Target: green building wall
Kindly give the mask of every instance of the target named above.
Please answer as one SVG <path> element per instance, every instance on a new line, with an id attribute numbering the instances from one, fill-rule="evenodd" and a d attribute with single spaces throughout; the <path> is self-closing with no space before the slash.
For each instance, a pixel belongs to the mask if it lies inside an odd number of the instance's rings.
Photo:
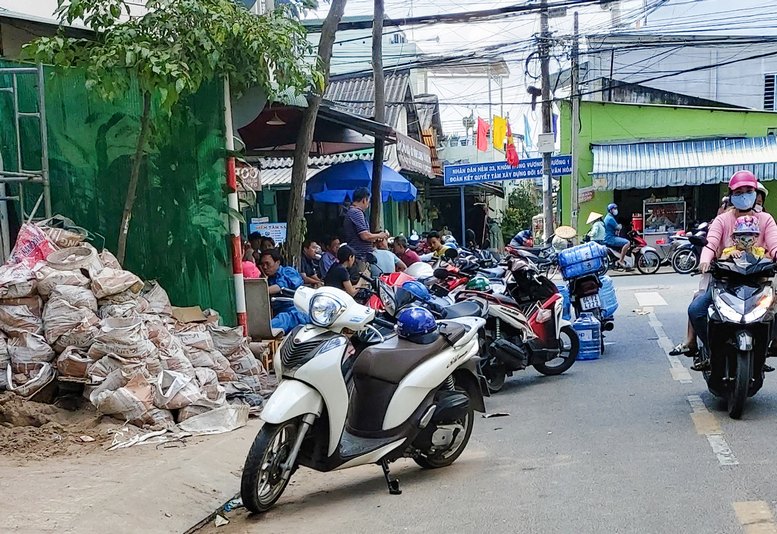
<path id="1" fill-rule="evenodd" d="M 766 136 L 769 128 L 777 128 L 777 113 L 757 111 L 658 105 L 649 105 L 583 101 L 580 106 L 580 122 L 578 172 L 579 189 L 592 186 L 593 153 L 590 144 L 596 143 L 654 141 L 712 137 L 728 135 L 754 137 Z M 595 191 L 592 201 L 580 204 L 578 218 L 579 229 L 583 234 L 587 227 L 584 223 L 591 211 L 606 213 L 606 207 L 613 199 L 613 191 Z M 561 153 L 571 154 L 571 104 L 565 100 L 561 106 Z M 562 224 L 569 224 L 571 219 L 571 176 L 561 178 L 561 204 Z M 772 211 L 777 210 L 777 182 L 765 182 L 770 192 L 766 207 Z"/>
<path id="2" fill-rule="evenodd" d="M 146 279 L 157 279 L 168 292 L 173 304 L 179 306 L 197 305 L 217 309 L 227 324 L 235 323 L 235 302 L 229 250 L 224 151 L 224 113 L 222 84 L 214 83 L 190 98 L 170 117 L 154 111 L 151 153 L 144 163 L 130 227 L 125 267 Z M 63 74 L 46 71 L 45 88 L 53 213 L 63 214 L 94 233 L 105 237 L 105 247 L 115 252 L 119 226 L 137 135 L 142 102 L 133 91 L 117 102 L 107 102 L 85 89 L 83 76 L 75 71 Z M 6 170 L 18 169 L 11 96 L 0 92 L 0 148 Z M 22 158 L 28 170 L 40 167 L 40 148 L 36 119 L 26 119 L 22 124 Z M 19 77 L 22 111 L 36 111 L 35 86 L 31 77 Z M 28 210 L 34 202 L 32 187 L 26 187 Z M 0 76 L 0 86 L 9 87 L 11 76 Z"/>

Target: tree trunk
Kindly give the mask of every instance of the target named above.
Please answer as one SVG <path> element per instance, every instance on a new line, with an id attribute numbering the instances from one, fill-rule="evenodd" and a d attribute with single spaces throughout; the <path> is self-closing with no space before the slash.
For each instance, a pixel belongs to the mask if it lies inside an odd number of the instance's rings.
<path id="1" fill-rule="evenodd" d="M 146 147 L 150 128 L 151 100 L 151 94 L 147 91 L 143 91 L 143 109 L 140 121 L 141 127 L 137 142 L 122 216 L 117 248 L 117 260 L 123 265 L 125 260 L 128 232 L 136 196 L 140 173 L 140 170 Z"/>
<path id="2" fill-rule="evenodd" d="M 384 0 L 374 0 L 374 16 L 372 38 L 372 58 L 374 77 L 375 99 L 375 121 L 381 123 L 385 122 L 385 81 L 382 57 L 382 45 L 384 10 Z M 371 230 L 375 232 L 382 229 L 382 196 L 381 192 L 384 146 L 384 140 L 376 138 L 373 159 L 373 170 L 371 188 L 371 201 L 370 224 Z"/>
<path id="3" fill-rule="evenodd" d="M 342 18 L 347 0 L 332 0 L 328 14 L 323 24 L 318 49 L 319 65 L 324 75 L 324 82 L 319 94 L 315 92 L 308 98 L 308 106 L 303 114 L 302 122 L 297 136 L 292 173 L 291 189 L 287 220 L 287 244 L 285 253 L 287 264 L 299 266 L 302 244 L 306 232 L 304 214 L 308 160 L 316 119 L 323 95 L 328 84 L 332 50 L 338 25 Z"/>

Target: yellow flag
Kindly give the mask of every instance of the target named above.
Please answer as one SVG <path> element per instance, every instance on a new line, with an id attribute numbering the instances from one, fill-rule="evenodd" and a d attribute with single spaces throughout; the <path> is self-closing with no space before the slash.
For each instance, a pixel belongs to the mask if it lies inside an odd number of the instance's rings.
<path id="1" fill-rule="evenodd" d="M 504 144 L 506 139 L 507 129 L 507 121 L 505 118 L 498 116 L 494 116 L 492 130 L 492 139 L 493 145 L 497 150 L 502 151 L 505 149 Z"/>

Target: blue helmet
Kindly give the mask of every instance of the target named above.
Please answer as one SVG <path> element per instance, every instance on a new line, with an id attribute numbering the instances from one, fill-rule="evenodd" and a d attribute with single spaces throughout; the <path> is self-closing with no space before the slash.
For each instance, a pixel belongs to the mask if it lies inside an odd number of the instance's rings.
<path id="1" fill-rule="evenodd" d="M 416 280 L 411 280 L 406 282 L 402 285 L 402 289 L 404 289 L 409 292 L 419 300 L 423 302 L 428 302 L 431 298 L 431 294 L 426 286 L 422 283 Z"/>
<path id="2" fill-rule="evenodd" d="M 610 203 L 607 207 L 607 211 L 610 212 L 613 210 L 618 208 L 618 205 L 615 203 Z"/>
<path id="3" fill-rule="evenodd" d="M 438 338 L 437 325 L 433 315 L 429 310 L 418 306 L 413 306 L 400 311 L 396 318 L 397 332 L 400 337 L 415 343 L 424 344 L 428 344 L 433 342 Z"/>

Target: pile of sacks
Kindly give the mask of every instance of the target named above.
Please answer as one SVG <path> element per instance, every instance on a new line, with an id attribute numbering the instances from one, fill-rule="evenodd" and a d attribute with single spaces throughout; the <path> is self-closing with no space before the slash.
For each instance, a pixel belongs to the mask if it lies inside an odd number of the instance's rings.
<path id="1" fill-rule="evenodd" d="M 61 380 L 81 381 L 86 384 L 84 394 L 101 413 L 117 417 L 137 425 L 167 426 L 231 403 L 260 405 L 273 386 L 269 375 L 251 351 L 241 328 L 220 327 L 218 314 L 208 309 L 197 322 L 182 322 L 176 319 L 167 294 L 157 282 L 144 282 L 131 272 L 122 269 L 115 257 L 107 251 L 100 253 L 90 245 L 79 241 L 70 233 L 66 242 L 52 240 L 50 229 L 25 224 L 9 261 L 0 268 L 0 387 L 33 399 L 59 376 Z"/>

